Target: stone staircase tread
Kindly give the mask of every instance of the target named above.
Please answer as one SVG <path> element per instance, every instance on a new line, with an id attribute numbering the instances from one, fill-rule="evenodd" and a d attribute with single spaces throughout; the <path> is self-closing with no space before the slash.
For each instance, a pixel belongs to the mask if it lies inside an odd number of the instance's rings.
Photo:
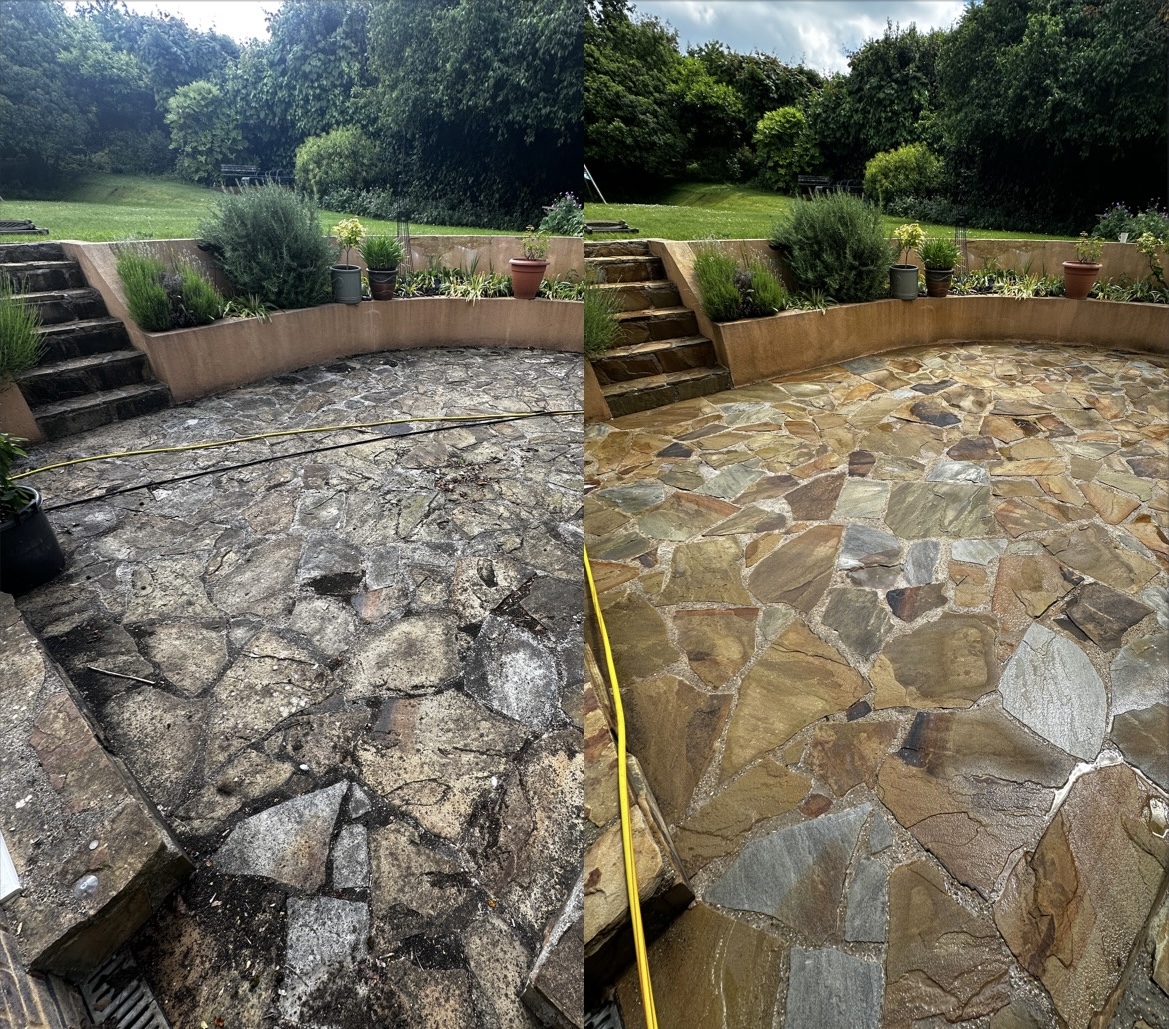
<path id="1" fill-rule="evenodd" d="M 150 381 L 105 391 L 29 408 L 37 420 L 83 410 L 92 406 L 103 405 L 112 400 L 123 400 L 163 393 L 169 394 L 169 389 L 165 384 L 157 381 Z"/>
<path id="2" fill-rule="evenodd" d="M 91 329 L 98 330 L 106 328 L 123 328 L 123 322 L 119 319 L 107 316 L 102 318 L 86 319 L 46 325 L 42 325 L 39 330 L 43 334 L 49 335 L 57 333 L 66 334 Z"/>
<path id="3" fill-rule="evenodd" d="M 56 300 L 60 299 L 101 297 L 100 291 L 90 286 L 76 287 L 24 292 L 15 295 L 23 300 L 36 302 Z"/>
<path id="4" fill-rule="evenodd" d="M 95 366 L 122 362 L 146 360 L 144 352 L 134 349 L 124 349 L 115 351 L 107 351 L 92 355 L 41 364 L 18 375 L 19 381 L 43 377 L 49 377 L 76 370 L 81 370 Z"/>
<path id="5" fill-rule="evenodd" d="M 675 288 L 673 283 L 667 278 L 655 278 L 651 279 L 624 281 L 609 283 L 595 283 L 595 287 L 603 290 L 635 292 L 645 288 L 657 288 L 662 289 Z"/>
<path id="6" fill-rule="evenodd" d="M 659 374 L 642 378 L 602 386 L 601 391 L 607 397 L 652 390 L 668 385 L 675 385 L 725 373 L 726 369 L 719 367 L 703 367 Z"/>
<path id="7" fill-rule="evenodd" d="M 643 309 L 618 313 L 615 317 L 620 321 L 630 321 L 665 318 L 683 316 L 693 313 L 691 308 L 683 306 L 672 306 L 670 307 Z"/>
<path id="8" fill-rule="evenodd" d="M 632 345 L 612 347 L 593 360 L 651 354 L 679 348 L 708 345 L 713 343 L 708 337 L 697 335 L 663 340 L 655 340 Z"/>

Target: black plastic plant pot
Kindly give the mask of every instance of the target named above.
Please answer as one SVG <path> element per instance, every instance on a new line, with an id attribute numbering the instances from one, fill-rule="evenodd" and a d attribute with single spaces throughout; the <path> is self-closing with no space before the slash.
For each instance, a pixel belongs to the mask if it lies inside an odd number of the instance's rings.
<path id="1" fill-rule="evenodd" d="M 16 514 L 0 524 L 0 592 L 19 596 L 52 579 L 64 570 L 66 563 L 52 527 L 43 509 L 40 493 L 31 488 L 26 488 L 25 492 L 32 498 Z"/>

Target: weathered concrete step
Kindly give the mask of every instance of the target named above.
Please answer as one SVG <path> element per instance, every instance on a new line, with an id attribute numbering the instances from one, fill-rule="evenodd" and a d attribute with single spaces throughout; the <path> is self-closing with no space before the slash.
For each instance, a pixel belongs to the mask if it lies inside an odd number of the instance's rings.
<path id="1" fill-rule="evenodd" d="M 586 267 L 593 281 L 601 283 L 630 282 L 641 282 L 663 280 L 666 276 L 663 263 L 659 258 L 650 256 L 615 256 L 590 258 Z"/>
<path id="2" fill-rule="evenodd" d="M 648 310 L 626 312 L 616 315 L 620 326 L 623 345 L 629 346 L 652 341 L 699 335 L 696 317 L 690 309 L 685 307 L 670 307 Z"/>
<path id="3" fill-rule="evenodd" d="M 12 262 L 0 265 L 0 274 L 7 274 L 15 291 L 23 293 L 51 290 L 63 290 L 79 288 L 87 285 L 85 279 L 77 262 L 67 260 L 52 261 Z"/>
<path id="4" fill-rule="evenodd" d="M 33 408 L 30 410 L 47 439 L 55 439 L 85 431 L 116 421 L 121 421 L 170 407 L 172 402 L 169 390 L 163 383 L 145 382 Z"/>
<path id="5" fill-rule="evenodd" d="M 700 368 L 686 371 L 672 372 L 601 387 L 613 418 L 715 393 L 732 388 L 730 372 L 724 368 Z"/>
<path id="6" fill-rule="evenodd" d="M 711 368 L 717 366 L 717 359 L 712 340 L 698 335 L 613 348 L 592 362 L 600 384 L 605 385 L 620 382 L 626 382 L 648 376 L 699 368 Z"/>
<path id="7" fill-rule="evenodd" d="M 0 264 L 65 260 L 65 255 L 62 247 L 59 242 L 0 243 Z"/>
<path id="8" fill-rule="evenodd" d="M 602 240 L 592 241 L 586 240 L 584 244 L 584 254 L 586 259 L 611 257 L 634 256 L 649 256 L 650 252 L 648 240 Z"/>
<path id="9" fill-rule="evenodd" d="M 129 337 L 121 320 L 107 317 L 51 325 L 43 326 L 40 331 L 46 347 L 43 363 L 64 360 L 104 352 L 128 349 Z"/>
<path id="10" fill-rule="evenodd" d="M 100 291 L 84 286 L 79 288 L 21 293 L 20 299 L 25 305 L 35 307 L 38 311 L 43 325 L 50 325 L 98 319 L 109 315 Z"/>
<path id="11" fill-rule="evenodd" d="M 615 297 L 619 311 L 625 312 L 675 307 L 683 306 L 677 287 L 672 283 L 663 279 L 647 282 L 629 282 L 600 284 L 595 287 Z"/>
<path id="12" fill-rule="evenodd" d="M 48 364 L 42 364 L 19 375 L 17 383 L 30 407 L 52 404 L 74 398 L 144 382 L 147 372 L 146 355 L 140 351 L 129 349 L 86 356 Z"/>
<path id="13" fill-rule="evenodd" d="M 169 893 L 190 874 L 193 866 L 127 770 L 105 749 L 59 667 L 47 658 L 9 595 L 0 593 L 0 711 L 4 712 L 5 747 L 0 748 L 0 810 L 5 811 L 5 836 L 25 893 L 5 903 L 5 922 L 21 928 L 10 939 L 22 966 L 77 980 L 87 976 L 121 946 L 160 906 Z"/>

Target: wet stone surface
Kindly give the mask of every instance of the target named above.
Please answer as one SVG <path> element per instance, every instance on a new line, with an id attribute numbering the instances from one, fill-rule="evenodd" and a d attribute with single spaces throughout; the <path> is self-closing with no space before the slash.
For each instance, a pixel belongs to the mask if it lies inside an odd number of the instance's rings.
<path id="1" fill-rule="evenodd" d="M 1169 362 L 1162 358 L 1073 347 L 946 345 L 878 355 L 588 427 L 585 531 L 590 552 L 607 551 L 599 586 L 624 686 L 728 705 L 723 727 L 709 721 L 699 735 L 662 720 L 659 704 L 630 715 L 630 733 L 651 741 L 653 788 L 669 794 L 673 839 L 700 901 L 649 952 L 656 989 L 685 997 L 680 1024 L 1055 1029 L 1057 1026 L 1162 1026 L 1169 984 L 1165 881 L 1169 485 L 1162 476 L 1169 437 Z M 750 469 L 737 496 L 719 479 L 717 512 L 693 501 L 726 467 Z M 658 517 L 651 522 L 608 499 L 612 495 L 650 497 Z M 716 974 L 700 980 L 679 953 L 717 955 Z M 639 1010 L 628 974 L 617 988 L 628 1018 Z M 780 977 L 750 1019 L 734 1013 Z"/>
<path id="2" fill-rule="evenodd" d="M 52 506 L 153 479 L 159 485 L 63 510 L 51 516 L 70 562 L 62 578 L 20 599 L 21 611 L 82 692 L 97 722 L 197 864 L 196 874 L 135 941 L 135 954 L 173 1024 L 272 1026 L 535 1026 L 519 997 L 550 920 L 561 912 L 580 875 L 582 773 L 580 416 L 543 417 L 405 436 L 441 415 L 576 409 L 581 395 L 580 356 L 518 351 L 435 350 L 360 357 L 305 370 L 34 450 L 37 465 L 85 454 L 184 444 L 297 427 L 408 418 L 412 424 L 261 440 L 225 448 L 127 458 L 38 475 L 37 485 Z M 224 466 L 310 449 L 314 451 L 232 471 Z M 213 474 L 172 485 L 161 481 L 204 468 Z M 635 493 L 621 499 L 632 512 L 654 501 Z M 368 437 L 362 446 L 325 449 Z"/>

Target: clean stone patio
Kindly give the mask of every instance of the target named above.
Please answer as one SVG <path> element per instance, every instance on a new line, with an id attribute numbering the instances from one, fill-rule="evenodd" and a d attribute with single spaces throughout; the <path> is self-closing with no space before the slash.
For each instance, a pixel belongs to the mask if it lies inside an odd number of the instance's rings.
<path id="1" fill-rule="evenodd" d="M 660 1023 L 692 1029 L 860 1029 L 866 1027 L 1016 1029 L 1169 1026 L 1169 840 L 1169 574 L 1169 360 L 1093 349 L 971 344 L 897 351 L 589 426 L 586 435 L 585 534 L 625 693 L 630 736 L 699 900 L 649 950 Z M 643 1018 L 632 970 L 617 985 L 627 1026 Z"/>
<path id="2" fill-rule="evenodd" d="M 334 444 L 429 427 L 428 423 L 258 441 L 222 449 L 126 458 L 39 474 L 34 481 L 51 507 L 128 485 L 305 450 L 310 453 L 61 509 L 51 516 L 70 563 L 63 577 L 19 599 L 20 611 L 83 696 L 113 752 L 126 763 L 196 864 L 196 872 L 133 942 L 132 950 L 175 1029 L 221 1026 L 539 1026 L 520 995 L 528 987 L 580 1012 L 580 981 L 555 976 L 573 967 L 571 924 L 580 916 L 581 694 L 581 419 L 579 414 L 472 426 L 330 450 Z M 34 449 L 37 466 L 83 454 L 176 445 L 294 427 L 458 414 L 579 409 L 580 355 L 527 351 L 452 349 L 381 354 L 338 361 Z"/>

